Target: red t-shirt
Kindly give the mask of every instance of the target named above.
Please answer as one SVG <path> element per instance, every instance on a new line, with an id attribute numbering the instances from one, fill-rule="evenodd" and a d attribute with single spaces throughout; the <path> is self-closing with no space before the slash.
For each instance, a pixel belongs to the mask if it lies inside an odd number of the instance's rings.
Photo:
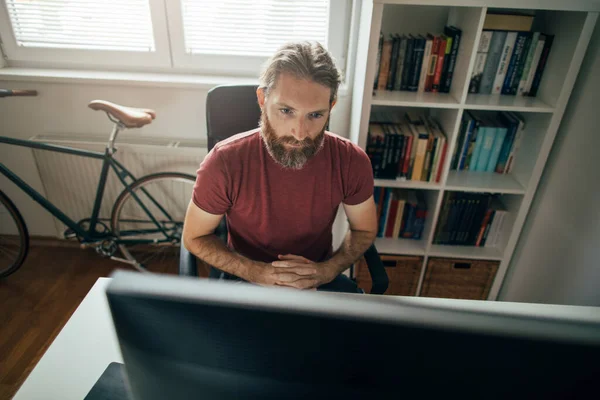
<path id="1" fill-rule="evenodd" d="M 348 140 L 332 133 L 325 132 L 323 148 L 299 170 L 285 169 L 274 161 L 265 148 L 259 130 L 255 129 L 231 137 L 216 144 L 200 165 L 193 194 L 193 202 L 201 209 L 212 214 L 226 214 L 228 230 L 228 247 L 233 250 L 255 261 L 274 262 L 280 254 L 296 254 L 316 262 L 324 261 L 332 256 L 332 227 L 340 203 L 355 205 L 366 201 L 373 193 L 373 175 L 370 160 L 362 149 Z"/>

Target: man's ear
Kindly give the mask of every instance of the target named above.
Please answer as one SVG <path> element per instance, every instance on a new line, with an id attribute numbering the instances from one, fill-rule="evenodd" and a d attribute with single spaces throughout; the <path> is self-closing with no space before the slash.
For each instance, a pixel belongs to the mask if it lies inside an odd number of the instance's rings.
<path id="1" fill-rule="evenodd" d="M 256 92 L 257 96 L 258 103 L 261 109 L 264 107 L 265 99 L 265 90 L 266 89 L 258 87 Z"/>

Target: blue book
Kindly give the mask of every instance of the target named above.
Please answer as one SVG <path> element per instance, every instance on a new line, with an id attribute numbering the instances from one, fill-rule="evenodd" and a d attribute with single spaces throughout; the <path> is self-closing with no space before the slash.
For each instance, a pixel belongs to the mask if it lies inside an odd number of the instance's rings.
<path id="1" fill-rule="evenodd" d="M 500 112 L 498 115 L 500 120 L 508 129 L 506 137 L 503 143 L 495 170 L 495 172 L 500 173 L 504 173 L 504 170 L 509 157 L 519 124 L 519 121 L 509 114 L 510 113 Z"/>
<path id="2" fill-rule="evenodd" d="M 467 130 L 465 138 L 461 152 L 458 168 L 458 170 L 464 170 L 465 163 L 468 151 L 469 146 L 475 125 L 475 120 L 469 116 L 466 116 L 469 120 L 466 128 Z"/>
<path id="3" fill-rule="evenodd" d="M 486 170 L 488 172 L 494 172 L 496 167 L 501 150 L 507 134 L 507 128 L 501 124 L 497 124 L 496 131 L 492 148 Z"/>
<path id="4" fill-rule="evenodd" d="M 524 48 L 528 37 L 532 34 L 529 32 L 518 32 L 514 47 L 511 56 L 501 91 L 502 94 L 511 94 L 511 88 L 515 78 L 516 70 L 520 61 L 523 55 Z"/>
<path id="5" fill-rule="evenodd" d="M 488 122 L 484 122 L 484 126 L 482 128 L 480 125 L 480 132 L 482 139 L 481 149 L 479 155 L 474 171 L 481 171 L 483 172 L 487 170 L 487 166 L 490 158 L 493 145 L 495 139 L 496 129 L 493 125 Z"/>
<path id="6" fill-rule="evenodd" d="M 386 187 L 382 205 L 383 206 L 380 218 L 377 237 L 382 237 L 384 236 L 385 227 L 387 218 L 389 211 L 389 205 L 391 198 L 392 190 Z"/>
<path id="7" fill-rule="evenodd" d="M 506 31 L 494 31 L 491 41 L 481 79 L 479 93 L 484 94 L 491 94 L 496 74 L 508 32 Z"/>
<path id="8" fill-rule="evenodd" d="M 481 119 L 477 115 L 473 113 L 473 115 L 476 121 L 476 125 L 478 130 L 476 139 L 475 144 L 469 165 L 469 170 L 474 171 L 478 161 L 483 141 L 483 137 L 484 127 L 480 125 L 482 124 Z"/>

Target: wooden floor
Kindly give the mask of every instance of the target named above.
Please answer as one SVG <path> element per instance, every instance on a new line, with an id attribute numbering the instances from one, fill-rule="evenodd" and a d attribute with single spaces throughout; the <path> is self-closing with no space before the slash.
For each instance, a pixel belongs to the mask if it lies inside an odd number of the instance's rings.
<path id="1" fill-rule="evenodd" d="M 23 266 L 15 273 L 0 281 L 0 399 L 10 399 L 15 393 L 98 278 L 108 276 L 116 269 L 132 269 L 125 264 L 101 257 L 92 249 L 83 250 L 72 246 L 39 246 L 32 246 Z M 149 267 L 152 272 L 177 273 L 176 263 L 172 262 L 167 266 L 163 264 Z"/>

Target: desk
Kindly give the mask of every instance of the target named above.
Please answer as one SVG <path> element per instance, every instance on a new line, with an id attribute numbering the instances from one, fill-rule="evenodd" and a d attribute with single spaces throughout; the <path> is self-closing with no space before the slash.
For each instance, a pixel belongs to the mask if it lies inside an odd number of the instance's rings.
<path id="1" fill-rule="evenodd" d="M 99 278 L 65 326 L 56 338 L 13 399 L 24 400 L 51 399 L 82 400 L 111 361 L 123 362 L 105 294 L 105 290 L 111 278 Z M 525 313 L 530 315 L 569 318 L 600 323 L 600 308 L 589 307 L 482 301 L 390 296 L 405 304 L 419 304 L 451 309 L 458 307 L 475 311 Z M 357 295 L 344 294 L 352 297 Z"/>

